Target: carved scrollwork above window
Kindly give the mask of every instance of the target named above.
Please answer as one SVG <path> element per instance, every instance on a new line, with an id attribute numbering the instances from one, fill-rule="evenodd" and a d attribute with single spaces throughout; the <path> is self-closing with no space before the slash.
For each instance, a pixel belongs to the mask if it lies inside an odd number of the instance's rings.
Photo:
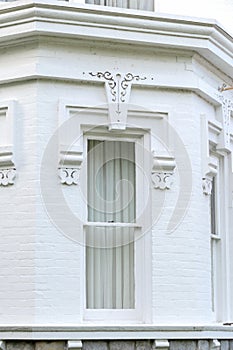
<path id="1" fill-rule="evenodd" d="M 233 147 L 232 143 L 233 137 L 232 120 L 233 116 L 233 105 L 232 94 L 228 93 L 229 90 L 233 90 L 233 87 L 226 84 L 224 84 L 217 90 L 221 93 L 216 94 L 221 105 L 221 114 L 222 130 L 220 134 L 219 143 L 217 148 L 220 150 L 224 150 L 232 152 L 233 151 Z M 225 94 L 226 91 L 226 96 Z"/>
<path id="2" fill-rule="evenodd" d="M 89 72 L 89 75 L 95 78 L 102 79 L 105 83 L 105 87 L 108 101 L 109 117 L 109 129 L 113 130 L 116 129 L 125 129 L 127 122 L 128 103 L 130 96 L 132 83 L 142 81 L 148 79 L 145 77 L 141 77 L 130 72 L 126 73 L 122 73 L 118 72 L 116 73 L 112 73 L 109 71 L 104 72 L 96 72 L 98 73 Z"/>

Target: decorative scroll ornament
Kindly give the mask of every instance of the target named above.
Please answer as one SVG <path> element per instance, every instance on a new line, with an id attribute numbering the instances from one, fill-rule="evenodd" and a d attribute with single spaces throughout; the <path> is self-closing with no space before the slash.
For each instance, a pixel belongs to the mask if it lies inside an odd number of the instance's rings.
<path id="1" fill-rule="evenodd" d="M 83 151 L 79 149 L 66 150 L 66 146 L 62 146 L 63 150 L 60 151 L 59 173 L 59 176 L 62 184 L 71 185 L 78 185 L 79 183 L 79 178 L 81 166 L 83 159 Z"/>
<path id="2" fill-rule="evenodd" d="M 3 186 L 13 185 L 14 184 L 14 180 L 16 176 L 16 169 L 12 168 L 10 169 L 0 169 L 0 185 Z"/>
<path id="3" fill-rule="evenodd" d="M 230 119 L 233 113 L 233 103 L 231 100 L 227 99 L 223 99 L 222 103 L 223 113 L 223 124 L 225 135 L 225 141 L 227 148 L 230 144 Z"/>
<path id="4" fill-rule="evenodd" d="M 155 152 L 153 150 L 152 154 L 153 154 L 152 177 L 152 181 L 155 189 L 162 189 L 160 190 L 170 189 L 173 183 L 173 180 L 174 170 L 176 166 L 174 158 L 169 156 L 156 156 Z"/>
<path id="5" fill-rule="evenodd" d="M 59 174 L 61 181 L 62 184 L 72 185 L 73 184 L 77 185 L 79 182 L 79 175 L 80 169 L 66 168 L 60 168 L 59 170 Z"/>
<path id="6" fill-rule="evenodd" d="M 231 137 L 232 130 L 231 129 L 231 117 L 233 117 L 233 101 L 230 99 L 225 97 L 221 94 L 222 95 L 218 95 L 218 97 L 222 106 L 222 119 L 223 129 L 222 133 L 220 137 L 220 142 L 218 148 L 221 149 L 225 149 L 229 150 L 230 149 Z M 233 89 L 233 87 L 229 87 L 228 88 L 226 84 L 222 84 L 224 85 L 218 90 L 222 92 Z"/>
<path id="7" fill-rule="evenodd" d="M 154 172 L 156 173 L 152 173 L 152 179 L 154 186 L 155 189 L 160 189 L 162 190 L 166 189 L 170 189 L 173 183 L 173 173 L 159 172 Z"/>
<path id="8" fill-rule="evenodd" d="M 8 146 L 4 147 L 1 147 L 0 150 L 0 186 L 5 186 L 12 185 L 14 184 L 14 180 L 16 176 L 16 172 L 15 165 L 13 161 L 13 153 L 11 147 L 6 147 Z"/>
<path id="9" fill-rule="evenodd" d="M 104 72 L 99 72 L 95 73 L 91 72 L 89 73 L 92 77 L 96 77 L 105 81 L 105 86 L 108 100 L 109 108 L 109 129 L 126 129 L 127 118 L 128 104 L 131 91 L 131 86 L 134 81 L 139 81 L 146 80 L 146 77 L 141 77 L 137 75 L 130 73 L 123 74 L 119 73 L 114 74 L 108 71 Z"/>
<path id="10" fill-rule="evenodd" d="M 206 195 L 211 195 L 212 189 L 212 179 L 208 178 L 203 178 L 202 181 L 202 185 L 203 193 Z"/>

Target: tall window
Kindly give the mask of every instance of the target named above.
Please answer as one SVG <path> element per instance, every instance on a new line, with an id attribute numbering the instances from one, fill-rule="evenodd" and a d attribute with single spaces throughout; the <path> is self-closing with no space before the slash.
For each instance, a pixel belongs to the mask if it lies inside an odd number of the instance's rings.
<path id="1" fill-rule="evenodd" d="M 135 249 L 134 236 L 136 216 L 136 181 L 135 158 L 135 142 L 116 141 L 88 140 L 87 182 L 88 200 L 88 224 L 86 230 L 86 309 L 135 309 Z"/>
<path id="2" fill-rule="evenodd" d="M 217 206 L 216 199 L 217 201 L 216 194 L 216 177 L 213 177 L 212 182 L 212 187 L 210 199 L 210 205 L 211 223 L 211 234 L 213 235 L 217 235 Z"/>
<path id="3" fill-rule="evenodd" d="M 89 4 L 94 4 L 98 5 L 116 7 L 123 8 L 136 9 L 143 10 L 154 11 L 154 0 L 86 0 L 86 3 Z"/>
<path id="4" fill-rule="evenodd" d="M 219 223 L 218 216 L 219 218 L 218 206 L 219 198 L 218 194 L 219 190 L 218 183 L 218 176 L 214 176 L 212 180 L 212 189 L 210 199 L 210 211 L 211 243 L 211 278 L 212 300 L 212 311 L 216 314 L 216 318 L 218 318 L 217 313 L 217 303 L 219 290 L 220 286 L 219 276 L 221 267 L 220 264 L 220 255 L 219 248 L 220 250 L 219 243 L 220 239 L 219 228 Z"/>

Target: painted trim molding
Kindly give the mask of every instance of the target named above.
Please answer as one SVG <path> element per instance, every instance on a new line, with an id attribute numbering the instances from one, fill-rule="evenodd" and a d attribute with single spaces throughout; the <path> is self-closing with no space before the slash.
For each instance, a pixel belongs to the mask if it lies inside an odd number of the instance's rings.
<path id="1" fill-rule="evenodd" d="M 232 339 L 233 326 L 214 325 L 178 326 L 153 326 L 147 325 L 141 326 L 137 325 L 127 326 L 100 326 L 96 325 L 71 326 L 36 326 L 17 325 L 13 326 L 0 326 L 0 336 L 2 340 L 18 339 L 19 340 L 41 340 L 45 339 L 50 340 L 61 340 L 68 339 L 74 341 L 78 339 L 87 340 L 99 340 L 103 339 L 110 340 L 120 339 L 125 340 L 143 340 L 148 339 L 155 340 L 174 339 L 196 339 L 223 340 Z"/>
<path id="2" fill-rule="evenodd" d="M 61 2 L 38 0 L 36 2 L 23 0 L 18 3 L 10 2 L 4 3 L 4 7 L 2 13 L 4 18 L 0 18 L 2 26 L 2 34 L 0 40 L 0 45 L 8 45 L 11 40 L 19 39 L 20 37 L 25 38 L 25 33 L 37 34 L 38 27 L 38 35 L 47 35 L 51 31 L 54 24 L 53 33 L 54 37 L 63 35 L 67 37 L 78 38 L 92 40 L 110 40 L 114 42 L 124 42 L 125 44 L 156 45 L 180 49 L 187 48 L 198 52 L 212 63 L 216 65 L 220 64 L 222 68 L 229 76 L 233 76 L 232 57 L 232 48 L 233 40 L 231 36 L 213 20 L 206 19 L 205 21 L 197 18 L 192 18 L 174 15 L 170 16 L 151 12 L 137 11 L 106 7 L 82 5 L 73 2 L 65 4 Z M 22 18 L 26 20 L 19 22 L 17 28 L 11 25 Z M 181 34 L 180 27 L 185 27 Z M 12 27 L 11 33 L 6 29 Z M 57 23 L 58 13 L 60 21 Z M 124 34 L 127 30 L 127 36 Z M 82 31 L 85 26 L 86 30 Z M 105 30 L 101 30 L 104 26 Z"/>

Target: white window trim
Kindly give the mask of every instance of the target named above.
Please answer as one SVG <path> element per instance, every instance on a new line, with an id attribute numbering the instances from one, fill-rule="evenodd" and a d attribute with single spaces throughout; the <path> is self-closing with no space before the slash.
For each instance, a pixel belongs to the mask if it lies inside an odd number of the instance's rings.
<path id="1" fill-rule="evenodd" d="M 221 161 L 220 156 L 214 153 L 211 160 L 216 166 L 216 174 L 212 178 L 212 185 L 213 187 L 213 179 L 215 179 L 215 189 L 212 187 L 212 191 L 215 190 L 215 221 L 216 232 L 213 233 L 211 230 L 211 221 L 210 224 L 210 230 L 211 252 L 211 300 L 213 317 L 216 321 L 221 320 L 221 308 L 222 310 L 221 303 L 221 291 L 222 287 L 221 280 L 221 246 L 220 248 L 221 242 L 221 222 L 222 222 L 220 210 L 221 210 L 221 183 L 220 179 Z M 211 213 L 210 215 L 210 221 L 211 219 Z"/>
<path id="2" fill-rule="evenodd" d="M 135 229 L 135 265 L 134 269 L 135 277 L 135 309 L 86 309 L 86 290 L 85 255 L 85 248 L 84 246 L 82 260 L 83 262 L 84 270 L 82 282 L 83 288 L 83 321 L 88 322 L 97 322 L 103 324 L 132 323 L 140 323 L 149 322 L 150 316 L 150 302 L 151 284 L 150 280 L 151 276 L 151 256 L 150 252 L 151 246 L 150 240 L 151 240 L 150 234 L 142 235 L 141 234 L 145 228 L 144 223 L 151 219 L 149 210 L 146 211 L 146 216 L 134 225 Z M 137 148 L 141 149 L 145 146 L 148 150 L 150 143 L 150 138 L 148 133 L 139 129 L 122 131 L 118 135 L 116 132 L 112 133 L 99 128 L 95 131 L 90 133 L 84 131 L 84 160 L 87 155 L 87 140 L 92 139 L 114 141 L 126 141 L 135 142 L 135 160 L 136 164 L 140 164 L 150 177 L 150 164 L 146 165 L 146 169 L 144 168 L 143 159 L 138 159 L 138 157 L 143 158 Z M 143 188 L 145 188 L 146 184 L 142 184 L 144 180 L 139 178 L 139 172 L 136 171 L 136 179 L 137 205 L 136 214 L 138 215 L 142 208 L 144 201 L 145 201 Z M 87 222 L 83 227 L 84 243 L 85 241 L 85 226 L 93 225 L 112 226 L 121 226 L 125 224 L 90 223 Z M 86 219 L 87 217 L 87 205 L 86 207 Z M 150 197 L 150 191 L 148 191 L 148 196 Z M 85 188 L 85 193 L 87 193 L 87 188 Z M 84 173 L 84 177 L 86 178 L 86 173 Z M 125 226 L 131 226 L 126 223 Z"/>
<path id="3" fill-rule="evenodd" d="M 230 186 L 230 177 L 232 162 L 231 164 L 229 149 L 223 147 L 222 142 L 223 123 L 219 121 L 213 116 L 208 117 L 204 114 L 201 114 L 202 138 L 202 150 L 203 172 L 203 178 L 211 179 L 215 174 L 219 178 L 218 183 L 218 195 L 219 199 L 217 204 L 218 208 L 218 227 L 221 227 L 217 235 L 214 235 L 213 239 L 215 239 L 217 243 L 220 257 L 219 272 L 219 276 L 217 280 L 218 288 L 220 289 L 218 298 L 217 299 L 217 308 L 216 312 L 213 312 L 213 322 L 230 322 L 233 309 L 233 304 L 232 300 L 233 292 L 233 285 L 231 281 L 233 277 L 233 270 L 231 266 L 231 251 L 232 241 L 231 236 L 230 215 L 231 197 L 228 186 Z M 218 160 L 217 169 L 213 158 Z M 210 232 L 210 240 L 212 240 L 212 236 Z"/>

